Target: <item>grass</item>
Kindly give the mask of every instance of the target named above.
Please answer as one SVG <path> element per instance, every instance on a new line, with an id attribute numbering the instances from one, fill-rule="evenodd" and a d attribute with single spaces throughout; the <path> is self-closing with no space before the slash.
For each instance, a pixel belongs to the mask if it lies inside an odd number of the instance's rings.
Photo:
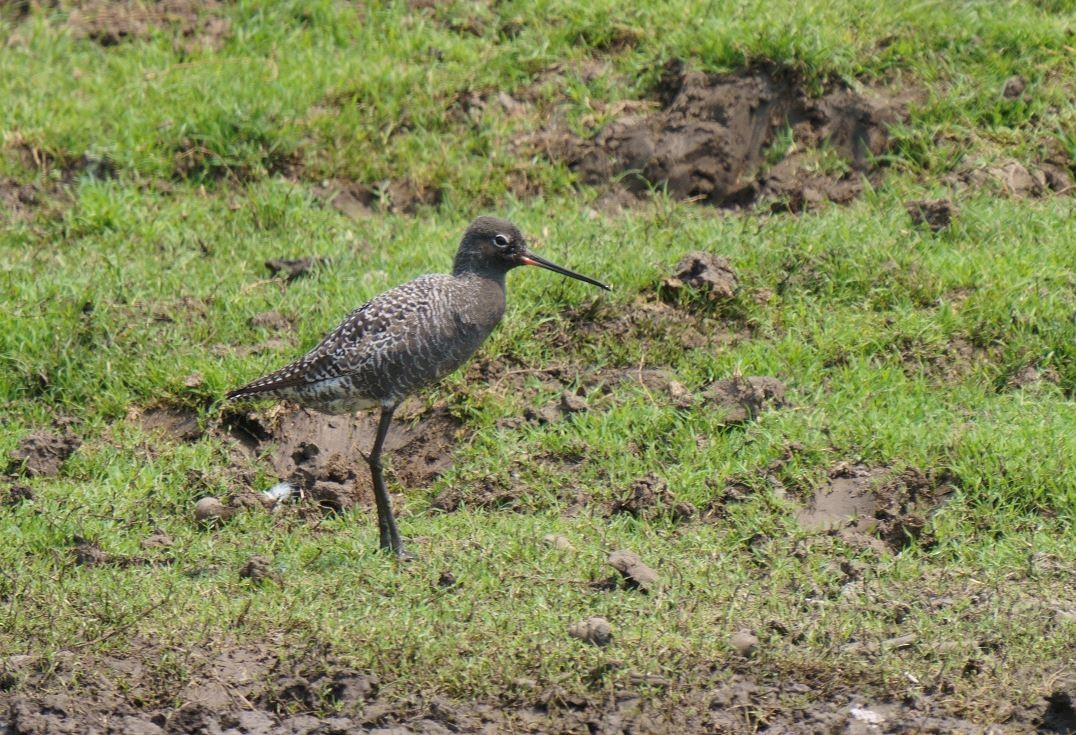
<path id="1" fill-rule="evenodd" d="M 1073 149 L 1071 15 L 1047 3 L 880 3 L 865 13 L 851 3 L 567 4 L 447 4 L 415 12 L 404 4 L 282 3 L 241 3 L 218 10 L 232 25 L 220 48 L 180 49 L 167 29 L 105 49 L 65 26 L 63 9 L 1 22 L 0 99 L 7 114 L 1 173 L 39 188 L 43 202 L 24 215 L 12 210 L 0 237 L 0 457 L 58 417 L 74 417 L 83 445 L 57 478 L 30 479 L 34 501 L 0 508 L 0 656 L 75 650 L 87 660 L 150 639 L 162 692 L 175 694 L 186 676 L 181 652 L 263 639 L 300 653 L 319 640 L 350 666 L 377 672 L 390 692 L 528 701 L 531 683 L 598 695 L 647 672 L 702 687 L 712 668 L 743 668 L 727 641 L 733 630 L 753 628 L 763 641 L 751 670 L 760 677 L 808 677 L 823 689 L 864 684 L 891 694 L 949 691 L 949 710 L 981 722 L 1001 715 L 995 692 L 1025 703 L 1044 693 L 1076 645 L 1073 522 L 1076 509 L 1076 346 L 1072 199 L 1014 200 L 962 189 L 955 225 L 937 234 L 910 228 L 903 201 L 950 194 L 938 177 L 970 159 L 1032 158 L 1047 145 Z M 516 221 L 554 260 L 617 285 L 610 297 L 537 271 L 511 275 L 510 313 L 482 354 L 514 364 L 668 368 L 692 392 L 731 374 L 776 376 L 788 385 L 790 406 L 730 430 L 715 411 L 679 409 L 628 381 L 588 398 L 593 410 L 553 424 L 503 428 L 497 422 L 557 397 L 538 384 L 450 378 L 422 399 L 445 403 L 475 431 L 446 474 L 425 490 L 396 485 L 403 534 L 416 539 L 419 561 L 402 566 L 373 552 L 377 530 L 367 509 L 314 521 L 294 513 L 243 513 L 217 530 L 195 524 L 191 508 L 204 493 L 234 494 L 234 468 L 221 438 L 175 444 L 125 419 L 131 407 L 184 404 L 212 423 L 224 391 L 292 359 L 362 300 L 417 273 L 446 269 L 465 222 L 488 207 Z M 810 85 L 834 79 L 917 88 L 921 100 L 900 132 L 887 182 L 856 203 L 801 216 L 747 212 L 727 215 L 662 199 L 617 216 L 590 217 L 566 170 L 508 144 L 556 108 L 579 130 L 602 105 L 643 95 L 672 56 L 709 71 L 766 62 L 797 70 Z M 793 512 L 839 461 L 949 474 L 957 491 L 930 521 L 929 540 L 889 556 L 798 529 Z M 713 319 L 731 339 L 708 349 L 685 350 L 668 324 L 649 340 L 612 331 L 579 334 L 572 316 L 591 309 L 612 318 L 654 287 L 684 252 L 702 248 L 729 257 L 741 279 L 741 296 Z M 442 203 L 411 216 L 382 212 L 351 220 L 318 201 L 312 185 L 334 178 L 439 188 Z M 690 524 L 604 515 L 606 506 L 649 471 L 664 477 L 676 499 L 707 508 L 729 481 L 746 482 L 756 492 Z M 663 574 L 660 594 L 594 590 L 609 549 L 632 548 Z M 68 550 L 79 536 L 114 554 L 146 555 L 139 542 L 157 528 L 176 541 L 152 566 L 74 566 Z M 430 501 L 445 487 L 473 488 L 490 479 L 512 490 L 515 508 L 435 512 Z M 493 104 L 460 119 L 457 101 L 465 92 L 530 89 L 539 101 L 518 117 Z M 280 347 L 248 356 L 235 349 L 267 339 L 249 317 L 272 308 L 295 320 L 296 332 Z M 265 276 L 266 258 L 325 255 L 332 264 L 286 286 Z M 568 638 L 567 625 L 593 614 L 609 618 L 617 636 L 607 650 Z M 281 582 L 254 585 L 236 573 L 253 553 L 268 557 Z M 912 646 L 865 657 L 849 641 L 878 641 L 915 633 Z M 1030 84 L 1021 100 L 1002 100 L 1000 86 L 1017 72 Z M 1056 377 L 1016 389 L 1011 379 L 1028 366 Z M 575 550 L 553 550 L 541 541 L 549 532 L 568 536 Z M 115 177 L 89 175 L 84 158 L 107 162 Z M 444 569 L 461 581 L 456 591 L 435 585 Z M 521 175 L 540 196 L 522 196 L 510 183 Z M 565 513 L 575 496 L 588 500 L 582 514 Z"/>

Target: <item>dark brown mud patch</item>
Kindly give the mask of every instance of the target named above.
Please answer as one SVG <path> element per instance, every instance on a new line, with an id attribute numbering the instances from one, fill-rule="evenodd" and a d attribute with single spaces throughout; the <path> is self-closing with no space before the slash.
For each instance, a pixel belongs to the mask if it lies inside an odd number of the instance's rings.
<path id="1" fill-rule="evenodd" d="M 231 22 L 222 15 L 222 5 L 215 0 L 160 0 L 156 2 L 112 2 L 105 0 L 81 0 L 73 4 L 64 26 L 77 38 L 86 38 L 106 47 L 113 46 L 126 41 L 144 39 L 159 31 L 173 34 L 175 49 L 189 53 L 199 48 L 210 50 L 218 49 L 231 33 Z"/>
<path id="2" fill-rule="evenodd" d="M 22 439 L 10 455 L 6 472 L 29 477 L 52 477 L 58 475 L 64 462 L 81 446 L 82 440 L 72 434 L 58 434 L 47 431 L 37 431 Z"/>
<path id="3" fill-rule="evenodd" d="M 936 200 L 923 200 L 906 202 L 905 207 L 914 226 L 926 226 L 933 232 L 938 232 L 949 227 L 955 217 L 959 214 L 960 210 L 949 199 L 938 199 Z"/>
<path id="4" fill-rule="evenodd" d="M 821 96 L 811 96 L 794 74 L 769 67 L 724 74 L 685 72 L 680 62 L 669 63 L 655 93 L 662 108 L 652 113 L 627 113 L 604 126 L 593 138 L 582 140 L 562 130 L 549 132 L 537 142 L 551 158 L 565 161 L 585 184 L 626 189 L 638 198 L 660 188 L 676 199 L 727 207 L 749 205 L 761 199 L 774 201 L 774 208 L 798 211 L 827 201 L 846 202 L 862 194 L 864 180 L 879 181 L 881 156 L 889 149 L 888 127 L 904 118 L 903 101 L 877 90 L 862 94 L 838 82 L 829 83 Z"/>
<path id="5" fill-rule="evenodd" d="M 860 465 L 842 465 L 833 470 L 827 482 L 816 490 L 807 505 L 797 512 L 797 521 L 807 530 L 837 533 L 853 541 L 869 537 L 879 540 L 891 551 L 899 551 L 916 542 L 929 546 L 931 539 L 924 533 L 934 512 L 955 490 L 952 478 L 912 468 L 898 473 L 889 468 Z"/>
<path id="6" fill-rule="evenodd" d="M 228 408 L 220 423 L 219 431 L 236 441 L 237 450 L 248 458 L 266 462 L 275 476 L 290 480 L 322 506 L 332 510 L 343 510 L 357 504 L 367 505 L 372 496 L 370 474 L 364 456 L 371 448 L 376 433 L 378 418 L 376 412 L 355 415 L 329 416 L 288 404 L 281 404 L 264 411 L 257 411 L 241 406 Z M 385 444 L 383 459 L 388 475 L 405 488 L 426 487 L 451 466 L 454 449 L 467 438 L 468 431 L 461 421 L 443 409 L 419 410 L 412 404 L 405 404 L 397 413 Z"/>

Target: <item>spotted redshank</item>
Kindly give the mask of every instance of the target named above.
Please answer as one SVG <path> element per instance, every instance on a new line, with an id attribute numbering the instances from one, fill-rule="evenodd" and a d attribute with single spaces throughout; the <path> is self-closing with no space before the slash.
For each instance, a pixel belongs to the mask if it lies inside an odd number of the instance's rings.
<path id="1" fill-rule="evenodd" d="M 265 397 L 289 400 L 325 414 L 342 414 L 380 406 L 380 418 L 370 454 L 365 457 L 370 469 L 378 514 L 380 547 L 399 556 L 406 555 L 395 521 L 382 473 L 381 454 L 394 412 L 406 396 L 437 381 L 464 365 L 502 319 L 506 305 L 506 274 L 516 266 L 527 265 L 540 267 L 610 290 L 605 284 L 545 260 L 530 251 L 519 229 L 507 220 L 481 216 L 469 225 L 456 253 L 452 274 L 425 275 L 376 296 L 352 312 L 312 350 L 296 361 L 227 394 L 230 400 Z"/>

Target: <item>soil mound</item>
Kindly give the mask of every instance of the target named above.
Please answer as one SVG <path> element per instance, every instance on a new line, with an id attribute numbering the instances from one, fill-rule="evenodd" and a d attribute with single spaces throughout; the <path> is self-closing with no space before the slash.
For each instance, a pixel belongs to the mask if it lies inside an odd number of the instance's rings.
<path id="1" fill-rule="evenodd" d="M 754 69 L 726 74 L 685 73 L 680 62 L 669 63 L 656 92 L 662 109 L 651 113 L 627 113 L 605 126 L 591 140 L 580 140 L 563 133 L 546 141 L 548 151 L 574 168 L 584 183 L 598 185 L 613 183 L 640 197 L 655 188 L 665 188 L 671 196 L 719 206 L 747 205 L 761 198 L 775 199 L 774 208 L 796 211 L 825 201 L 846 202 L 862 193 L 864 178 L 873 179 L 878 175 L 879 157 L 889 146 L 887 127 L 904 117 L 900 101 L 880 94 L 863 95 L 841 84 L 833 84 L 821 97 L 812 97 L 793 76 L 773 69 Z"/>

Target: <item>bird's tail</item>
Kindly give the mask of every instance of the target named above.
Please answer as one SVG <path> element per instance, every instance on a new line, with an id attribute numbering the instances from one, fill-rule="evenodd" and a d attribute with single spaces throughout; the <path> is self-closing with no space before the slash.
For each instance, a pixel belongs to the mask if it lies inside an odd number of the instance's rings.
<path id="1" fill-rule="evenodd" d="M 270 374 L 262 377 L 243 386 L 228 392 L 226 396 L 229 401 L 234 401 L 263 396 L 268 397 L 274 395 L 279 395 L 280 391 L 296 384 L 296 377 L 294 367 L 289 366 Z"/>

